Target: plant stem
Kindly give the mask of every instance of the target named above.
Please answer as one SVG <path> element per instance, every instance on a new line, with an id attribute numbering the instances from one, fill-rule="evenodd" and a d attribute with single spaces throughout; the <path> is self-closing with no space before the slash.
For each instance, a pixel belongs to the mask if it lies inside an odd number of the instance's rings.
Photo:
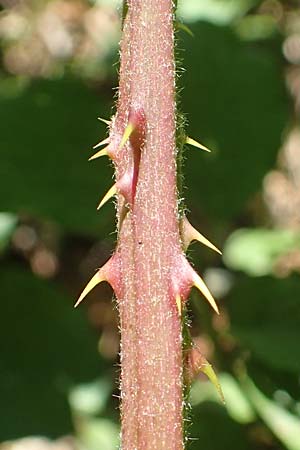
<path id="1" fill-rule="evenodd" d="M 141 152 L 134 202 L 129 212 L 123 217 L 123 196 L 119 197 L 119 230 L 118 253 L 120 259 L 122 294 L 119 299 L 121 339 L 121 380 L 122 450 L 179 450 L 183 448 L 182 413 L 183 405 L 182 382 L 182 349 L 181 320 L 170 284 L 175 260 L 181 253 L 177 208 L 175 122 L 175 73 L 173 19 L 173 6 L 171 0 L 130 0 L 128 4 L 128 11 L 124 21 L 121 51 L 120 86 L 117 113 L 112 129 L 114 135 L 123 135 L 131 110 L 143 111 L 145 119 L 145 137 Z M 123 159 L 116 163 L 117 182 L 132 164 L 131 149 L 128 144 Z"/>

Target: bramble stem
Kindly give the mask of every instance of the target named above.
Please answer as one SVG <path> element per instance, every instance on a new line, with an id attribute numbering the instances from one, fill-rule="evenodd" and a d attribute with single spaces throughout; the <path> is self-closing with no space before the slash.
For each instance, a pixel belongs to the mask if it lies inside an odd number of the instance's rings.
<path id="1" fill-rule="evenodd" d="M 121 194 L 118 199 L 119 223 L 119 236 L 117 252 L 120 259 L 121 283 L 121 294 L 118 299 L 120 315 L 121 343 L 121 409 L 122 429 L 121 450 L 183 450 L 182 413 L 183 405 L 182 382 L 182 349 L 181 320 L 171 287 L 171 277 L 174 270 L 174 262 L 181 253 L 177 206 L 175 124 L 175 77 L 173 15 L 173 5 L 171 0 L 130 0 L 126 17 L 124 21 L 121 51 L 120 85 L 117 112 L 111 131 L 112 136 L 122 137 L 132 111 L 142 111 L 145 122 L 145 133 L 140 158 L 134 200 L 128 212 L 124 213 L 124 199 Z M 131 167 L 133 162 L 134 143 L 128 142 L 120 159 L 115 162 L 117 183 Z"/>

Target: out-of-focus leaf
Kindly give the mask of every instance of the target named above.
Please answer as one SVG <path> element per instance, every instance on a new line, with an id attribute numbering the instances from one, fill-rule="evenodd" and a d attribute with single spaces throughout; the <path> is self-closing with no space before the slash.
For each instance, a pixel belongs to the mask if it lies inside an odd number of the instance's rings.
<path id="1" fill-rule="evenodd" d="M 9 242 L 9 240 L 14 230 L 17 223 L 17 216 L 11 213 L 0 212 L 0 254 L 5 248 Z"/>
<path id="2" fill-rule="evenodd" d="M 83 383 L 95 378 L 105 370 L 105 366 L 97 351 L 97 338 L 92 334 L 87 322 L 80 310 L 75 311 L 70 300 L 57 292 L 51 284 L 36 278 L 31 274 L 16 268 L 9 268 L 0 272 L 1 300 L 0 339 L 0 415 L 1 419 L 0 434 L 0 441 L 28 435 L 43 435 L 54 437 L 68 433 L 72 429 L 71 418 L 68 403 L 68 392 L 75 383 Z"/>
<path id="3" fill-rule="evenodd" d="M 249 423 L 254 421 L 256 416 L 251 405 L 240 387 L 238 382 L 228 373 L 225 373 L 220 375 L 220 381 L 223 390 L 226 403 L 226 407 L 229 414 L 236 422 L 243 423 Z"/>
<path id="4" fill-rule="evenodd" d="M 204 449 L 209 450 L 227 450 L 238 449 L 249 450 L 254 448 L 248 439 L 245 429 L 231 419 L 228 415 L 225 408 L 213 403 L 206 402 L 192 408 L 192 425 L 187 429 L 190 437 L 190 444 L 187 449 L 194 450 L 200 450 Z"/>
<path id="5" fill-rule="evenodd" d="M 114 450 L 118 448 L 119 438 L 119 427 L 113 422 L 107 419 L 91 419 L 82 421 L 79 425 L 78 430 L 78 436 L 79 440 L 82 444 L 84 449 L 91 450 Z"/>
<path id="6" fill-rule="evenodd" d="M 100 227 L 107 232 L 113 230 L 113 205 L 108 205 L 104 215 L 95 211 L 99 199 L 112 183 L 112 171 L 107 160 L 88 162 L 88 157 L 92 155 L 92 146 L 106 135 L 106 128 L 97 120 L 97 116 L 109 117 L 111 104 L 107 97 L 111 98 L 111 92 L 105 93 L 90 89 L 82 82 L 70 78 L 52 81 L 36 81 L 26 89 L 20 90 L 10 98 L 0 93 L 0 121 L 5 124 L 0 134 L 1 152 L 0 174 L 1 182 L 0 204 L 4 210 L 32 214 L 57 221 L 69 230 L 90 233 L 99 232 Z"/>
<path id="7" fill-rule="evenodd" d="M 195 36 L 194 39 L 184 37 L 183 47 L 187 49 L 184 55 L 184 66 L 186 70 L 183 80 L 183 109 L 189 119 L 188 135 L 198 140 L 212 149 L 212 153 L 199 152 L 189 147 L 185 171 L 187 184 L 189 188 L 186 193 L 188 207 L 195 211 L 200 210 L 204 213 L 222 219 L 232 218 L 241 212 L 250 196 L 259 190 L 264 175 L 274 164 L 288 118 L 288 100 L 282 71 L 277 55 L 281 50 L 275 41 L 269 46 L 255 46 L 240 41 L 231 29 L 204 23 L 191 24 L 191 29 Z"/>
<path id="8" fill-rule="evenodd" d="M 238 24 L 236 28 L 238 33 L 241 38 L 247 40 L 252 41 L 270 38 L 278 31 L 278 23 L 272 16 L 264 15 L 250 15 L 243 18 Z"/>
<path id="9" fill-rule="evenodd" d="M 261 362 L 277 369 L 299 373 L 300 365 L 299 329 L 300 317 L 300 276 L 293 276 L 288 279 L 280 280 L 271 277 L 251 278 L 241 279 L 230 293 L 228 306 L 232 327 L 232 332 L 244 347 L 252 351 L 253 355 Z"/>
<path id="10" fill-rule="evenodd" d="M 225 399 L 225 407 L 232 419 L 240 423 L 252 423 L 256 416 L 252 407 L 237 381 L 228 373 L 220 373 L 218 377 Z M 207 382 L 198 381 L 193 384 L 191 391 L 191 401 L 192 405 L 196 405 L 205 401 L 215 401 L 221 403 L 215 389 L 212 389 L 213 386 L 209 386 Z"/>
<path id="11" fill-rule="evenodd" d="M 257 229 L 241 229 L 234 232 L 228 239 L 225 245 L 223 253 L 223 258 L 226 265 L 230 268 L 236 270 L 241 270 L 251 276 L 259 276 L 266 275 L 271 273 L 275 262 L 278 257 L 300 246 L 300 233 L 288 229 L 277 230 Z"/>
<path id="12" fill-rule="evenodd" d="M 299 396 L 299 377 L 297 371 L 286 371 L 279 368 L 277 369 L 271 365 L 267 365 L 257 359 L 253 359 L 247 360 L 247 372 L 249 376 L 255 384 L 258 389 L 264 393 L 267 397 L 277 399 L 277 391 L 285 391 L 292 401 L 295 403 Z"/>
<path id="13" fill-rule="evenodd" d="M 249 397 L 257 412 L 272 431 L 277 438 L 281 441 L 288 450 L 300 450 L 300 419 L 266 397 L 258 390 L 252 381 L 248 378 L 245 382 L 245 390 Z"/>
<path id="14" fill-rule="evenodd" d="M 185 0 L 178 3 L 178 14 L 184 21 L 193 22 L 200 20 L 204 20 L 216 24 L 227 24 L 243 16 L 258 0 L 208 0 L 204 1 L 194 0 Z"/>
<path id="15" fill-rule="evenodd" d="M 105 378 L 101 378 L 101 379 L 88 383 L 78 385 L 71 389 L 69 396 L 69 400 L 71 408 L 74 412 L 74 414 L 89 416 L 100 414 L 104 409 L 110 395 L 112 391 L 112 382 Z"/>

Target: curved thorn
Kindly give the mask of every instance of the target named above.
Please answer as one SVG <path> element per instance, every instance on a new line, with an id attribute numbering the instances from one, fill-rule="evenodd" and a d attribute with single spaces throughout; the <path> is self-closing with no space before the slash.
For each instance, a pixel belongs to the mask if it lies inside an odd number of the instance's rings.
<path id="1" fill-rule="evenodd" d="M 210 304 L 217 314 L 219 314 L 219 310 L 217 305 L 213 297 L 205 283 L 199 275 L 195 272 L 193 282 L 194 282 L 194 286 L 200 291 Z"/>
<path id="2" fill-rule="evenodd" d="M 74 306 L 75 309 L 89 293 L 94 287 L 103 281 L 105 281 L 106 280 L 104 276 L 101 276 L 99 270 L 91 279 L 86 286 L 82 292 L 79 298 Z"/>
<path id="3" fill-rule="evenodd" d="M 196 230 L 195 229 L 195 234 L 193 238 L 193 240 L 196 240 L 209 248 L 210 248 L 215 251 L 219 254 L 222 255 L 222 252 L 213 244 L 204 236 L 199 232 Z"/>
<path id="4" fill-rule="evenodd" d="M 88 159 L 88 161 L 90 161 L 98 158 L 104 156 L 108 156 L 108 150 L 107 152 L 108 146 L 103 149 L 97 152 Z"/>
<path id="5" fill-rule="evenodd" d="M 177 21 L 176 24 L 177 28 L 182 30 L 192 37 L 194 38 L 195 37 L 194 34 L 189 27 L 185 24 L 181 22 Z"/>
<path id="6" fill-rule="evenodd" d="M 111 123 L 111 121 L 105 119 L 100 117 L 97 118 L 97 119 L 102 122 L 109 126 Z"/>
<path id="7" fill-rule="evenodd" d="M 194 228 L 188 220 L 186 216 L 184 216 L 181 220 L 181 234 L 183 246 L 186 251 L 190 244 L 190 243 L 196 240 L 211 249 L 222 255 L 222 252 L 203 235 Z"/>
<path id="8" fill-rule="evenodd" d="M 211 152 L 211 150 L 207 148 L 207 147 L 200 143 L 189 137 L 186 137 L 186 144 L 188 144 L 201 149 L 208 152 Z"/>
<path id="9" fill-rule="evenodd" d="M 117 192 L 117 186 L 115 183 L 108 191 L 103 198 L 99 204 L 97 208 L 98 211 L 110 198 L 112 198 Z"/>
<path id="10" fill-rule="evenodd" d="M 207 362 L 207 364 L 203 365 L 200 369 L 209 379 L 215 387 L 220 397 L 223 404 L 225 404 L 225 400 L 221 385 L 220 384 L 219 380 L 212 366 L 212 365 Z"/>
<path id="11" fill-rule="evenodd" d="M 179 315 L 180 318 L 182 314 L 182 305 L 181 296 L 178 294 L 176 294 L 175 299 Z"/>
<path id="12" fill-rule="evenodd" d="M 93 145 L 93 149 L 95 149 L 103 145 L 109 144 L 110 140 L 111 139 L 107 138 L 103 140 L 98 143 L 94 146 Z"/>
<path id="13" fill-rule="evenodd" d="M 133 124 L 130 121 L 125 129 L 125 130 L 123 135 L 119 146 L 119 150 L 123 148 L 123 147 L 126 143 L 128 139 L 129 139 L 135 128 Z"/>

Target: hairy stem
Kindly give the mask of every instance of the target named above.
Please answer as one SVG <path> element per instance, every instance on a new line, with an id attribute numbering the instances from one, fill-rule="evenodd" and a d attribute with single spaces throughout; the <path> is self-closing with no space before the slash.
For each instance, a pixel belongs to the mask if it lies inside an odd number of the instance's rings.
<path id="1" fill-rule="evenodd" d="M 122 134 L 130 109 L 143 110 L 146 120 L 145 140 L 142 148 L 135 199 L 132 209 L 123 221 L 120 233 L 119 247 L 124 286 L 123 297 L 119 302 L 121 322 L 121 387 L 122 409 L 122 450 L 145 449 L 182 449 L 182 378 L 181 321 L 174 299 L 170 297 L 170 273 L 173 268 L 172 250 L 181 251 L 177 213 L 175 133 L 175 85 L 173 19 L 172 0 L 129 1 L 127 16 L 124 22 L 121 50 L 120 92 L 115 127 Z M 122 160 L 118 167 L 119 173 L 123 173 L 130 162 Z"/>
<path id="2" fill-rule="evenodd" d="M 109 123 L 110 135 L 94 147 L 109 144 L 89 159 L 94 159 L 106 155 L 114 161 L 116 182 L 99 204 L 100 209 L 109 198 L 117 194 L 118 238 L 116 251 L 110 259 L 92 278 L 80 296 L 77 305 L 100 282 L 107 281 L 112 285 L 117 298 L 120 315 L 121 347 L 121 417 L 122 424 L 121 443 L 122 450 L 183 450 L 183 361 L 185 365 L 185 379 L 190 381 L 199 371 L 205 372 L 222 394 L 214 372 L 210 365 L 194 347 L 190 338 L 186 343 L 184 359 L 182 353 L 182 310 L 192 287 L 197 287 L 217 313 L 218 308 L 208 288 L 186 259 L 184 252 L 192 241 L 196 240 L 216 251 L 221 252 L 190 224 L 185 216 L 179 217 L 177 194 L 176 141 L 175 67 L 174 56 L 173 7 L 172 0 L 128 0 L 126 5 L 121 46 L 121 60 L 119 94 L 116 114 Z M 209 152 L 206 147 L 185 135 L 182 129 L 178 127 L 178 144 L 188 143 Z"/>

